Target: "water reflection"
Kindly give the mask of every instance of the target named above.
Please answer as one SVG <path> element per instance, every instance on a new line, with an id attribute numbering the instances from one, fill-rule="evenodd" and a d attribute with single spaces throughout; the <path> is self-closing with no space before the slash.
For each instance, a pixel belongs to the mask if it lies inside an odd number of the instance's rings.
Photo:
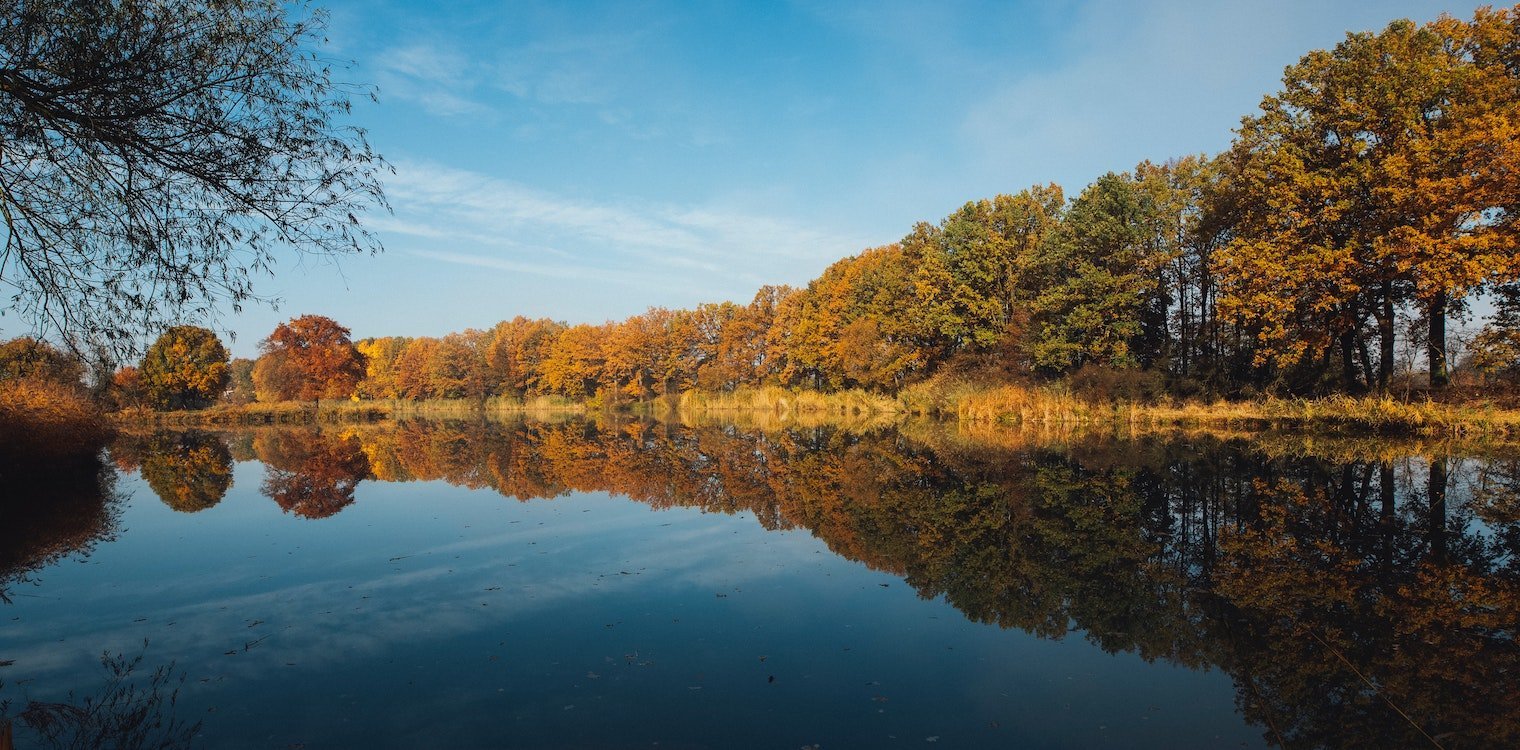
<path id="1" fill-rule="evenodd" d="M 117 466 L 125 471 L 138 470 L 153 491 L 165 505 L 177 511 L 191 513 L 211 508 L 223 499 L 231 485 L 233 460 L 227 444 L 220 436 L 194 430 L 180 432 L 159 431 L 147 436 L 123 436 L 112 446 L 112 454 Z"/>
<path id="2" fill-rule="evenodd" d="M 11 747 L 13 727 L 20 730 L 23 746 L 67 749 L 100 748 L 171 750 L 192 747 L 202 724 L 185 720 L 176 715 L 178 699 L 187 678 L 172 662 L 156 666 L 149 671 L 144 664 L 149 645 L 145 642 L 136 656 L 106 653 L 99 658 L 105 676 L 101 688 L 88 694 L 69 693 L 64 701 L 25 700 L 18 706 L 10 699 L 0 700 L 0 746 Z M 15 709 L 14 723 L 7 716 Z M 6 685 L 0 681 L 0 694 Z"/>
<path id="3" fill-rule="evenodd" d="M 113 453 L 124 467 L 139 466 L 155 492 L 176 510 L 212 507 L 226 490 L 230 458 L 259 460 L 266 466 L 261 492 L 294 516 L 324 519 L 354 504 L 359 483 L 437 480 L 525 500 L 604 490 L 656 507 L 687 507 L 722 513 L 751 513 L 766 529 L 806 529 L 842 556 L 900 577 L 924 598 L 943 598 L 970 619 L 1054 639 L 1081 637 L 1107 651 L 1230 674 L 1239 711 L 1274 744 L 1289 747 L 1520 746 L 1520 459 L 1460 456 L 1449 446 L 1186 437 L 1127 440 L 1065 435 L 967 435 L 935 427 L 743 429 L 731 426 L 684 427 L 650 422 L 491 423 L 467 425 L 419 422 L 321 430 L 272 428 L 226 434 L 184 433 L 122 444 Z"/>
<path id="4" fill-rule="evenodd" d="M 910 438 L 894 428 L 857 432 L 825 427 L 766 432 L 714 427 L 691 429 L 646 422 L 453 425 L 412 421 L 394 426 L 329 432 L 273 430 L 254 435 L 251 449 L 270 468 L 264 492 L 297 515 L 322 518 L 351 503 L 357 481 L 442 480 L 519 499 L 556 497 L 570 491 L 608 491 L 658 507 L 683 506 L 724 513 L 751 512 L 766 528 L 806 528 L 843 556 L 900 576 L 924 597 L 944 597 L 969 618 L 1059 639 L 1076 632 L 1107 651 L 1226 671 L 1236 680 L 1238 708 L 1275 743 L 1287 746 L 1512 746 L 1520 744 L 1517 542 L 1518 461 L 1457 459 L 1446 455 L 1389 457 L 1385 446 L 1364 455 L 1340 445 L 1329 459 L 1305 450 L 1266 452 L 1251 443 L 1210 438 L 991 445 L 977 440 Z"/>
<path id="5" fill-rule="evenodd" d="M 66 470 L 50 470 L 38 473 L 13 473 L 7 476 L 4 491 L 0 493 L 0 602 L 7 602 L 18 584 L 36 583 L 31 577 L 35 571 L 67 557 L 85 555 L 97 544 L 113 537 L 116 531 L 120 497 L 115 490 L 117 474 L 97 458 Z"/>
<path id="6" fill-rule="evenodd" d="M 274 500 L 284 511 L 304 518 L 319 519 L 334 515 L 353 503 L 356 484 L 370 475 L 370 467 L 357 439 L 350 435 L 337 435 L 311 431 L 272 430 L 254 435 L 252 448 L 266 468 L 266 477 L 261 486 L 261 493 Z"/>

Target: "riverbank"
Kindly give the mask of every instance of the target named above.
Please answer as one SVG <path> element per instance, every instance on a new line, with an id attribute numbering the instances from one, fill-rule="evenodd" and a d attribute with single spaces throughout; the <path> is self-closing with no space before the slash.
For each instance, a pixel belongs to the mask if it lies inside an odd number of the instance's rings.
<path id="1" fill-rule="evenodd" d="M 409 418 L 466 419 L 497 415 L 541 415 L 625 411 L 653 417 L 676 417 L 690 422 L 715 420 L 815 424 L 837 421 L 879 423 L 907 417 L 926 417 L 994 428 L 998 425 L 1173 427 L 1203 427 L 1244 431 L 1289 430 L 1337 434 L 1520 439 L 1520 410 L 1490 402 L 1444 403 L 1431 400 L 1406 402 L 1387 397 L 1331 397 L 1320 399 L 1265 399 L 1257 401 L 1174 401 L 1153 403 L 1088 399 L 1061 387 L 989 386 L 957 384 L 939 389 L 911 388 L 894 397 L 857 390 L 829 393 L 768 387 L 717 393 L 690 391 L 675 397 L 598 407 L 562 398 L 406 401 L 363 401 L 343 400 L 222 405 L 199 411 L 124 411 L 113 416 L 119 424 L 186 426 L 270 424 L 357 423 Z"/>
<path id="2" fill-rule="evenodd" d="M 1190 401 L 1151 403 L 1085 400 L 1066 391 L 1003 386 L 965 391 L 953 400 L 953 414 L 958 421 L 1016 424 L 1103 423 L 1161 426 L 1201 426 L 1258 430 L 1295 430 L 1390 435 L 1452 436 L 1482 436 L 1520 438 L 1520 411 L 1491 402 L 1447 403 L 1430 400 L 1404 401 L 1382 396 L 1336 396 L 1317 399 L 1288 399 L 1270 398 L 1254 401 Z"/>
<path id="3" fill-rule="evenodd" d="M 42 472 L 72 464 L 92 461 L 113 435 L 112 423 L 79 389 L 46 382 L 23 380 L 0 381 L 0 474 L 9 479 L 15 475 Z"/>
<path id="4" fill-rule="evenodd" d="M 460 399 L 414 401 L 408 400 L 329 400 L 238 404 L 222 404 L 200 410 L 160 411 L 141 409 L 119 411 L 112 415 L 112 420 L 121 425 L 157 425 L 173 427 L 220 426 L 275 424 L 287 425 L 364 423 L 413 417 L 468 419 L 482 415 L 515 414 L 586 413 L 587 405 L 562 398 L 545 396 L 526 400 L 494 398 L 483 401 Z"/>
<path id="5" fill-rule="evenodd" d="M 1206 427 L 1248 430 L 1292 430 L 1381 435 L 1412 435 L 1438 437 L 1488 436 L 1520 439 L 1520 410 L 1489 401 L 1447 403 L 1430 400 L 1404 401 L 1381 396 L 1298 399 L 1269 398 L 1253 401 L 1139 401 L 1084 398 L 1063 386 L 980 385 L 969 383 L 933 383 L 908 388 L 893 397 L 856 390 L 830 393 L 773 388 L 745 389 L 719 394 L 689 392 L 681 396 L 675 408 L 683 415 L 760 413 L 806 415 L 874 416 L 907 415 L 986 425 L 1114 425 L 1160 427 Z"/>

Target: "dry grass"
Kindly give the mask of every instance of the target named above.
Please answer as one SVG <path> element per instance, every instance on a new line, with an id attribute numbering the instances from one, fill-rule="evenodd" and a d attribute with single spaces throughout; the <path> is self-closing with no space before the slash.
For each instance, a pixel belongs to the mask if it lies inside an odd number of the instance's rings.
<path id="1" fill-rule="evenodd" d="M 878 424 L 911 416 L 953 419 L 969 431 L 977 426 L 1081 425 L 1146 431 L 1177 427 L 1257 433 L 1269 430 L 1311 431 L 1329 434 L 1394 436 L 1520 442 L 1520 411 L 1491 403 L 1408 402 L 1386 397 L 1332 397 L 1322 399 L 1149 403 L 1084 398 L 1063 385 L 985 384 L 947 376 L 911 386 L 894 398 L 859 390 L 828 393 L 772 387 L 742 388 L 732 392 L 687 391 L 676 397 L 635 404 L 635 410 L 663 420 L 692 424 L 739 421 L 774 427 L 828 424 Z M 215 407 L 197 412 L 120 412 L 118 422 L 178 426 L 256 424 L 356 423 L 407 417 L 466 418 L 518 415 L 595 414 L 597 405 L 558 397 L 539 397 L 530 399 L 446 400 L 415 401 L 401 400 L 296 402 Z M 38 408 L 59 410 L 57 405 Z"/>
<path id="2" fill-rule="evenodd" d="M 114 415 L 118 423 L 173 426 L 246 425 L 274 424 L 281 425 L 363 423 L 397 418 L 418 417 L 458 418 L 494 414 L 578 413 L 586 411 L 584 405 L 559 397 L 544 396 L 526 400 L 495 398 L 482 402 L 468 399 L 404 400 L 324 400 L 316 402 L 265 402 L 237 405 L 217 405 L 203 410 L 181 411 L 123 410 Z"/>
<path id="3" fill-rule="evenodd" d="M 244 425 L 273 424 L 294 425 L 324 423 L 344 423 L 372 421 L 389 418 L 390 409 L 377 402 L 335 401 L 257 403 L 238 405 L 218 405 L 203 410 L 185 411 L 162 411 L 132 410 L 117 412 L 114 416 L 120 423 L 171 426 Z"/>
<path id="4" fill-rule="evenodd" d="M 964 386 L 943 400 L 954 407 L 936 412 L 953 414 L 959 421 L 1025 424 L 1075 423 L 1114 423 L 1140 427 L 1175 426 L 1205 426 L 1252 429 L 1287 429 L 1343 431 L 1390 435 L 1520 438 L 1520 412 L 1485 403 L 1452 404 L 1432 401 L 1406 402 L 1387 397 L 1332 397 L 1320 399 L 1270 399 L 1249 402 L 1227 401 L 1148 404 L 1128 402 L 1101 403 L 1085 400 L 1059 387 L 1028 387 L 1013 385 Z"/>
<path id="5" fill-rule="evenodd" d="M 902 410 L 898 399 L 856 389 L 830 393 L 808 390 L 794 390 L 771 386 L 756 388 L 740 388 L 730 392 L 686 391 L 680 396 L 675 410 L 684 415 L 719 412 L 768 412 L 778 414 L 834 414 L 856 416 L 879 414 L 895 414 Z"/>
<path id="6" fill-rule="evenodd" d="M 0 381 L 0 466 L 25 467 L 35 464 L 47 465 L 70 460 L 94 457 L 112 435 L 111 425 L 98 408 L 77 388 L 49 382 L 23 379 Z"/>

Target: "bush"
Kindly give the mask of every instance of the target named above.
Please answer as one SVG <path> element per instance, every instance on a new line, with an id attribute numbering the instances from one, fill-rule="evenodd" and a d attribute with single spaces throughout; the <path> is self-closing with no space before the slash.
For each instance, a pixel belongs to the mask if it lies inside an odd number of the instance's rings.
<path id="1" fill-rule="evenodd" d="M 81 389 L 64 384 L 34 379 L 0 380 L 0 466 L 7 471 L 41 464 L 49 465 L 74 459 L 93 458 L 111 437 L 112 431 L 103 414 L 84 394 Z"/>
<path id="2" fill-rule="evenodd" d="M 1089 364 L 1080 368 L 1069 377 L 1069 387 L 1080 397 L 1091 401 L 1117 403 L 1121 402 L 1151 404 L 1161 402 L 1168 394 L 1163 374 L 1154 370 L 1119 369 Z"/>

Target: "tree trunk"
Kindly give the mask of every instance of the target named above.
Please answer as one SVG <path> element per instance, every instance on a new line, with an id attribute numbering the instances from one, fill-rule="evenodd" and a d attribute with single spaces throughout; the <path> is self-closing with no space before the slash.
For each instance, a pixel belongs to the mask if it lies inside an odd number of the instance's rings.
<path id="1" fill-rule="evenodd" d="M 1429 379 L 1431 388 L 1436 389 L 1444 388 L 1449 382 L 1446 355 L 1446 344 L 1445 329 L 1447 306 L 1447 294 L 1443 291 L 1436 294 L 1430 302 L 1428 314 L 1429 327 L 1428 340 Z"/>
<path id="2" fill-rule="evenodd" d="M 1448 479 L 1447 457 L 1439 456 L 1431 459 L 1427 492 L 1429 506 L 1428 521 L 1429 547 L 1431 559 L 1436 562 L 1444 562 L 1446 554 L 1446 494 Z"/>
<path id="3" fill-rule="evenodd" d="M 1382 545 L 1382 571 L 1385 576 L 1392 570 L 1395 545 L 1393 538 L 1395 530 L 1395 475 L 1392 463 L 1385 460 L 1379 464 L 1379 496 L 1381 501 L 1380 534 Z"/>
<path id="4" fill-rule="evenodd" d="M 1348 330 L 1340 336 L 1340 344 L 1343 372 L 1343 386 L 1348 393 L 1354 393 L 1360 391 L 1360 385 L 1355 358 L 1355 343 L 1353 334 Z"/>
<path id="5" fill-rule="evenodd" d="M 1380 353 L 1378 376 L 1378 389 L 1385 392 L 1389 387 L 1393 371 L 1395 355 L 1395 317 L 1393 297 L 1393 286 L 1391 281 L 1384 281 L 1382 285 L 1382 295 L 1380 312 L 1376 317 L 1379 331 Z"/>

